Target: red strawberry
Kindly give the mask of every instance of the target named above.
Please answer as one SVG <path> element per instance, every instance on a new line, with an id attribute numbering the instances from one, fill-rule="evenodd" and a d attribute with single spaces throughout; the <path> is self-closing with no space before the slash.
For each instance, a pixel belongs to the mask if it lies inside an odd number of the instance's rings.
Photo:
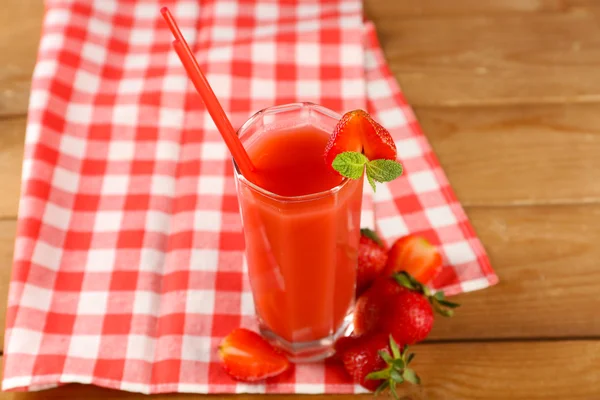
<path id="1" fill-rule="evenodd" d="M 226 372 L 234 378 L 241 381 L 252 382 L 261 380 L 281 374 L 289 368 L 290 364 L 286 357 L 274 348 L 263 338 L 258 334 L 246 329 L 238 328 L 231 332 L 221 343 L 219 347 L 219 355 L 223 362 Z"/>
<path id="2" fill-rule="evenodd" d="M 347 372 L 352 377 L 353 381 L 360 384 L 366 388 L 372 391 L 376 390 L 381 382 L 374 380 L 367 380 L 366 377 L 369 373 L 380 370 L 386 366 L 385 361 L 379 356 L 379 351 L 388 349 L 388 336 L 384 334 L 370 336 L 364 336 L 357 338 L 353 346 L 350 346 L 341 356 L 342 361 Z"/>
<path id="3" fill-rule="evenodd" d="M 433 310 L 444 316 L 453 316 L 453 309 L 459 305 L 445 300 L 443 292 L 433 293 L 425 286 L 421 284 L 405 272 L 395 274 L 391 277 L 380 277 L 373 284 L 357 301 L 354 316 L 354 333 L 360 335 L 378 332 L 391 333 L 398 342 L 404 344 L 412 344 L 422 340 L 429 334 L 433 323 Z"/>
<path id="4" fill-rule="evenodd" d="M 361 133 L 359 121 L 353 110 L 343 115 L 342 117 L 336 126 L 325 149 L 325 160 L 327 165 L 331 166 L 336 156 L 341 153 L 350 151 L 355 152 L 361 152 L 362 150 Z"/>
<path id="5" fill-rule="evenodd" d="M 363 111 L 363 127 L 362 134 L 363 152 L 370 160 L 383 159 L 395 160 L 397 155 L 396 147 L 392 137 L 388 130 L 386 129 L 377 122 L 367 113 Z"/>
<path id="6" fill-rule="evenodd" d="M 378 123 L 366 112 L 362 110 L 356 110 L 345 113 L 337 125 L 325 149 L 325 160 L 327 165 L 331 165 L 338 154 L 345 152 L 362 152 L 369 160 L 384 159 L 395 160 L 397 154 L 394 142 L 389 132 Z"/>
<path id="7" fill-rule="evenodd" d="M 350 348 L 356 345 L 361 340 L 361 336 L 357 336 L 353 334 L 354 335 L 348 336 L 343 336 L 334 342 L 333 349 L 336 351 L 332 358 L 342 361 L 342 355 Z"/>
<path id="8" fill-rule="evenodd" d="M 369 289 L 359 297 L 356 303 L 354 314 L 354 334 L 361 335 L 368 333 L 373 332 L 377 326 L 382 314 L 384 306 L 391 297 L 401 291 L 408 290 L 400 286 L 392 277 L 382 276 L 377 278 Z"/>
<path id="9" fill-rule="evenodd" d="M 387 265 L 385 269 L 385 274 L 389 275 L 395 272 L 406 271 L 418 281 L 425 284 L 432 280 L 441 271 L 442 265 L 442 258 L 436 247 L 420 236 L 409 235 L 399 239 L 394 243 L 389 252 Z"/>
<path id="10" fill-rule="evenodd" d="M 393 395 L 397 397 L 395 388 L 397 384 L 406 381 L 413 383 L 419 383 L 421 379 L 408 367 L 413 355 L 407 355 L 407 348 L 403 350 L 390 336 L 382 334 L 362 336 L 354 339 L 352 344 L 339 355 L 348 374 L 352 377 L 353 381 L 372 391 L 381 391 L 389 388 Z"/>
<path id="11" fill-rule="evenodd" d="M 361 229 L 361 234 L 358 252 L 357 277 L 357 295 L 359 295 L 367 289 L 375 279 L 379 276 L 386 265 L 388 256 L 385 248 L 378 237 L 376 233 L 368 229 Z"/>
<path id="12" fill-rule="evenodd" d="M 429 334 L 433 326 L 434 318 L 432 308 L 429 302 L 422 294 L 408 290 L 404 290 L 389 299 L 382 312 L 383 317 L 379 321 L 377 330 L 391 334 L 397 342 L 404 344 L 415 344 L 425 339 Z"/>

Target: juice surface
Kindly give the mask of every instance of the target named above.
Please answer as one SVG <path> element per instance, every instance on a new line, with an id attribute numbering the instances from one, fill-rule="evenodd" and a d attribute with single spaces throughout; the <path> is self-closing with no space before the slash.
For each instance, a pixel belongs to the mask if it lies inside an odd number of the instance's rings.
<path id="1" fill-rule="evenodd" d="M 244 227 L 249 276 L 256 308 L 262 326 L 288 342 L 309 342 L 329 337 L 340 328 L 353 303 L 354 295 L 362 193 L 362 180 L 349 180 L 342 188 L 315 200 L 300 202 L 281 202 L 241 184 L 238 188 Z M 304 126 L 297 128 L 264 133 L 248 146 L 248 152 L 257 169 L 257 182 L 261 187 L 279 195 L 294 196 L 322 192 L 340 184 L 343 179 L 325 164 L 323 153 L 330 134 L 313 127 Z"/>
<path id="2" fill-rule="evenodd" d="M 326 165 L 324 161 L 324 151 L 329 138 L 329 134 L 313 126 L 308 125 L 295 128 L 270 132 L 253 144 L 248 149 L 249 155 L 256 168 L 256 179 L 259 186 L 273 193 L 284 196 L 298 196 L 321 192 L 333 188 L 341 183 L 342 177 Z"/>

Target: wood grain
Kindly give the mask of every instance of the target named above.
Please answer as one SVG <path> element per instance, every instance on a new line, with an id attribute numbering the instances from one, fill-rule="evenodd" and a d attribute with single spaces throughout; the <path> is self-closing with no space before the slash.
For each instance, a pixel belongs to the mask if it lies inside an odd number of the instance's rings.
<path id="1" fill-rule="evenodd" d="M 597 104 L 569 104 L 564 105 L 508 106 L 501 107 L 435 108 L 416 108 L 416 114 L 461 202 L 466 205 L 513 205 L 594 203 L 600 201 L 600 115 Z"/>
<path id="2" fill-rule="evenodd" d="M 390 67 L 413 106 L 456 106 L 473 105 L 593 102 L 600 101 L 600 76 L 597 72 L 600 59 L 598 14 L 586 8 L 578 8 L 566 13 L 533 13 L 529 15 L 469 16 L 417 18 L 399 18 L 392 13 L 380 15 L 376 21 L 376 27 Z"/>
<path id="3" fill-rule="evenodd" d="M 600 206 L 547 206 L 541 207 L 471 208 L 466 211 L 489 254 L 493 265 L 500 278 L 500 283 L 495 287 L 481 291 L 459 295 L 454 298 L 463 305 L 452 319 L 438 318 L 430 339 L 528 338 L 600 337 L 600 320 L 597 315 L 600 304 L 598 293 L 600 248 L 597 244 L 600 240 Z"/>
<path id="4" fill-rule="evenodd" d="M 16 231 L 16 222 L 12 221 L 0 220 L 0 344 L 0 355 L 4 347 L 4 332 L 6 313 L 8 292 L 12 267 L 13 250 L 14 244 L 14 239 Z"/>
<path id="5" fill-rule="evenodd" d="M 43 2 L 39 0 L 12 0 L 3 2 L 0 14 L 0 117 L 10 115 L 22 115 L 26 113 L 30 87 L 30 82 L 36 58 L 37 48 L 40 35 L 43 11 Z"/>
<path id="6" fill-rule="evenodd" d="M 567 2 L 560 0 L 491 0 L 487 1 L 475 0 L 452 0 L 454 1 L 440 0 L 398 1 L 365 0 L 364 3 L 365 12 L 370 19 L 377 20 L 385 16 L 393 15 L 396 17 L 421 17 L 466 15 L 470 16 L 483 14 L 486 15 L 491 14 L 549 12 L 563 11 L 568 6 Z"/>
<path id="7" fill-rule="evenodd" d="M 481 400 L 536 400 L 567 399 L 571 400 L 596 399 L 600 397 L 600 341 L 564 341 L 557 342 L 475 343 L 437 344 L 418 345 L 414 347 L 415 354 L 414 369 L 418 371 L 423 381 L 421 388 L 404 388 L 400 391 L 414 400 L 476 399 Z M 0 400 L 48 400 L 69 398 L 93 400 L 116 399 L 139 399 L 141 395 L 72 384 L 62 388 L 32 393 L 0 393 Z M 351 395 L 322 396 L 272 395 L 272 399 L 350 400 L 357 396 Z M 171 395 L 158 395 L 151 398 L 172 400 L 198 398 L 198 395 L 175 394 Z M 250 395 L 236 395 L 236 399 L 251 400 L 263 397 Z M 229 398 L 225 396 L 214 395 L 212 399 Z M 372 398 L 372 395 L 363 395 L 362 398 Z"/>
<path id="8" fill-rule="evenodd" d="M 23 116 L 18 118 L 0 119 L 0 186 L 2 190 L 2 196 L 0 196 L 0 219 L 15 218 L 17 214 L 21 181 L 21 175 L 25 136 L 26 120 Z"/>

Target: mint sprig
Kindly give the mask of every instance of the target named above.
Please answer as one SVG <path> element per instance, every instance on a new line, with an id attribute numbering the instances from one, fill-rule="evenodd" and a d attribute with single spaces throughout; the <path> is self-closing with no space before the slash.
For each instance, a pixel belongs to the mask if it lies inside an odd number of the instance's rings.
<path id="1" fill-rule="evenodd" d="M 334 169 L 343 176 L 352 179 L 359 179 L 366 169 L 367 180 L 375 192 L 376 190 L 375 182 L 388 182 L 393 180 L 402 175 L 403 169 L 402 165 L 398 161 L 384 159 L 370 160 L 360 152 L 344 152 L 337 155 L 332 164 Z"/>
<path id="2" fill-rule="evenodd" d="M 342 175 L 351 179 L 358 179 L 362 176 L 365 164 L 369 162 L 366 156 L 361 153 L 357 152 L 345 152 L 337 155 L 332 164 L 332 167 Z"/>

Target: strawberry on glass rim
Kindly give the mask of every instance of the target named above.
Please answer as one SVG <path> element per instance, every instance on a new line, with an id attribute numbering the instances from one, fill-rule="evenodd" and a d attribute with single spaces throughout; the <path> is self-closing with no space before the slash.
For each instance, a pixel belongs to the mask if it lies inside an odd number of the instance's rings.
<path id="1" fill-rule="evenodd" d="M 325 162 L 341 175 L 351 179 L 359 179 L 365 169 L 368 181 L 375 192 L 375 182 L 388 182 L 394 180 L 402 174 L 402 165 L 396 160 L 397 152 L 393 139 L 388 131 L 378 123 L 366 112 L 362 110 L 353 110 L 343 115 L 336 127 L 325 149 Z"/>

